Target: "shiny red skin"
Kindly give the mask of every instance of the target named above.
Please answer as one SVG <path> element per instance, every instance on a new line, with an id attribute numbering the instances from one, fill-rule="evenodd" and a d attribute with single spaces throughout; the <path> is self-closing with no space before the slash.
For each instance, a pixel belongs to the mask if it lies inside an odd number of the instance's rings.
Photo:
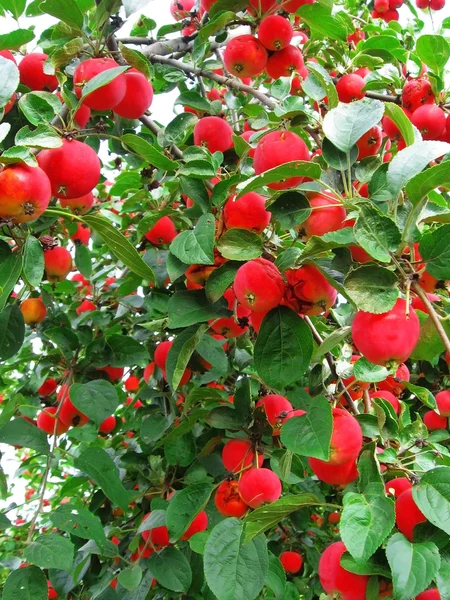
<path id="1" fill-rule="evenodd" d="M 225 225 L 227 229 L 240 228 L 251 230 L 259 234 L 263 232 L 270 222 L 271 217 L 271 213 L 266 210 L 264 197 L 254 192 L 249 192 L 238 199 L 234 196 L 228 199 L 224 207 L 223 213 Z"/>
<path id="2" fill-rule="evenodd" d="M 16 64 L 17 64 L 17 62 L 13 54 L 8 50 L 1 50 L 0 52 L 0 56 L 8 60 L 10 60 Z"/>
<path id="3" fill-rule="evenodd" d="M 116 425 L 116 419 L 113 415 L 109 417 L 108 417 L 100 424 L 99 428 L 99 432 L 100 432 L 106 435 L 110 433 L 115 429 Z"/>
<path id="4" fill-rule="evenodd" d="M 419 310 L 429 315 L 427 306 L 424 303 L 418 296 L 417 296 L 412 299 L 411 305 L 415 310 Z M 441 301 L 441 297 L 439 295 L 431 293 L 426 293 L 427 297 L 430 302 L 437 302 Z"/>
<path id="5" fill-rule="evenodd" d="M 51 197 L 51 187 L 49 179 L 44 171 L 38 167 L 30 167 L 24 164 L 16 163 L 3 169 L 0 173 L 0 218 L 7 219 L 11 219 L 17 223 L 23 223 L 35 220 L 45 211 L 49 204 Z"/>
<path id="6" fill-rule="evenodd" d="M 397 398 L 394 394 L 389 391 L 382 390 L 378 390 L 370 393 L 370 398 L 381 398 L 385 400 L 392 405 L 397 416 L 400 412 L 401 407 L 399 402 Z"/>
<path id="7" fill-rule="evenodd" d="M 297 552 L 291 551 L 286 551 L 281 553 L 279 559 L 286 573 L 294 574 L 299 572 L 302 567 L 303 563 L 303 559 L 301 555 Z"/>
<path id="8" fill-rule="evenodd" d="M 37 392 L 40 396 L 47 397 L 53 394 L 56 390 L 57 386 L 57 382 L 52 378 L 47 378 L 42 384 L 37 391 Z"/>
<path id="9" fill-rule="evenodd" d="M 241 498 L 238 491 L 238 481 L 224 481 L 217 488 L 214 498 L 215 505 L 219 513 L 223 516 L 240 518 L 245 515 L 248 509 L 247 505 Z"/>
<path id="10" fill-rule="evenodd" d="M 121 74 L 106 85 L 91 93 L 83 100 L 83 104 L 94 110 L 105 111 L 115 108 L 123 99 L 126 93 L 127 86 L 124 74 Z M 78 98 L 81 98 L 84 85 L 96 76 L 105 71 L 119 67 L 118 63 L 112 59 L 103 57 L 104 58 L 91 58 L 79 64 L 74 73 L 73 80 L 75 92 Z"/>
<path id="11" fill-rule="evenodd" d="M 91 115 L 91 111 L 89 107 L 83 104 L 82 104 L 79 109 L 75 112 L 74 119 L 79 128 L 82 129 L 86 126 L 90 119 Z M 64 101 L 61 92 L 56 92 L 56 96 L 60 99 L 63 104 Z"/>
<path id="12" fill-rule="evenodd" d="M 441 597 L 439 592 L 438 589 L 434 588 L 435 589 L 430 589 L 423 592 L 416 596 L 415 600 L 441 600 Z"/>
<path id="13" fill-rule="evenodd" d="M 289 45 L 292 39 L 294 32 L 289 20 L 279 15 L 269 15 L 262 20 L 258 29 L 258 40 L 269 50 L 278 51 Z"/>
<path id="14" fill-rule="evenodd" d="M 54 434 L 56 419 L 56 414 L 59 407 L 48 407 L 38 413 L 36 422 L 38 428 L 42 430 L 51 436 Z M 59 417 L 56 431 L 56 435 L 61 435 L 67 431 L 68 428 Z"/>
<path id="15" fill-rule="evenodd" d="M 333 543 L 325 549 L 320 558 L 318 572 L 321 585 L 327 594 L 331 594 L 339 592 L 341 600 L 361 600 L 366 597 L 366 591 L 369 579 L 369 576 L 364 576 L 351 573 L 340 566 L 340 560 L 342 556 L 346 551 L 346 547 L 342 541 L 338 541 Z"/>
<path id="16" fill-rule="evenodd" d="M 382 366 L 394 362 L 398 363 L 405 362 L 409 357 L 418 341 L 420 333 L 420 322 L 414 310 L 410 310 L 409 320 L 406 316 L 406 303 L 404 299 L 398 299 L 394 307 L 386 313 L 380 314 L 374 314 L 361 311 L 357 312 L 352 325 L 352 333 L 353 341 L 358 350 L 371 362 Z"/>
<path id="17" fill-rule="evenodd" d="M 113 382 L 120 380 L 122 377 L 124 372 L 124 368 L 122 367 L 118 367 L 107 366 L 99 368 L 99 370 L 103 371 L 108 375 L 109 379 Z"/>
<path id="18" fill-rule="evenodd" d="M 316 316 L 322 314 L 331 308 L 335 303 L 337 296 L 337 291 L 326 279 L 316 267 L 308 265 L 304 265 L 298 269 L 290 269 L 285 272 L 287 282 L 285 294 L 285 302 L 294 309 L 298 314 L 310 316 Z"/>
<path id="19" fill-rule="evenodd" d="M 426 104 L 421 106 L 414 111 L 411 117 L 411 121 L 420 131 L 424 140 L 436 140 L 443 133 L 446 126 L 446 115 L 440 107 L 432 104 Z"/>
<path id="20" fill-rule="evenodd" d="M 161 370 L 165 370 L 167 358 L 169 351 L 172 346 L 173 342 L 169 341 L 162 341 L 156 348 L 154 354 L 154 362 Z"/>
<path id="21" fill-rule="evenodd" d="M 126 84 L 126 91 L 123 98 L 114 108 L 114 112 L 122 118 L 131 119 L 137 119 L 141 118 L 151 105 L 153 100 L 153 88 L 151 84 L 147 79 L 144 74 L 134 69 L 124 73 Z"/>
<path id="22" fill-rule="evenodd" d="M 273 428 L 273 436 L 279 436 L 282 424 L 285 422 L 286 418 L 293 410 L 292 404 L 283 396 L 275 394 L 269 394 L 259 399 L 254 408 L 263 408 L 269 423 Z"/>
<path id="23" fill-rule="evenodd" d="M 150 538 L 152 543 L 156 550 L 158 550 L 169 545 L 170 541 L 168 530 L 166 526 L 161 526 L 142 532 L 142 536 L 145 542 Z M 143 521 L 151 514 L 149 513 L 144 517 Z"/>
<path id="24" fill-rule="evenodd" d="M 140 385 L 140 380 L 137 376 L 130 375 L 126 380 L 124 386 L 127 392 L 135 392 L 139 389 Z"/>
<path id="25" fill-rule="evenodd" d="M 211 320 L 209 324 L 212 330 L 216 333 L 223 336 L 228 339 L 238 337 L 247 331 L 248 327 L 245 323 L 245 319 L 248 319 L 251 313 L 249 309 L 238 303 L 236 310 L 236 315 L 238 319 L 242 319 L 242 322 L 236 322 L 234 317 L 226 317 L 215 320 Z M 234 291 L 230 288 L 225 292 L 223 296 L 227 301 L 229 310 L 234 310 L 236 298 Z"/>
<path id="26" fill-rule="evenodd" d="M 57 246 L 56 247 L 50 248 L 44 251 L 44 260 L 45 270 L 47 277 L 50 281 L 60 281 L 66 278 L 66 277 L 72 268 L 72 258 L 70 253 L 66 248 Z"/>
<path id="27" fill-rule="evenodd" d="M 380 127 L 374 126 L 359 139 L 356 143 L 358 150 L 358 155 L 357 159 L 361 160 L 367 157 L 376 155 L 378 151 L 381 147 L 383 138 L 382 135 L 382 131 Z"/>
<path id="28" fill-rule="evenodd" d="M 374 0 L 374 9 L 380 13 L 384 13 L 388 11 L 390 7 L 389 2 L 389 0 Z"/>
<path id="29" fill-rule="evenodd" d="M 147 365 L 144 370 L 143 376 L 145 383 L 149 384 L 148 383 L 150 379 L 153 375 L 155 368 L 155 362 L 152 361 L 152 362 Z"/>
<path id="30" fill-rule="evenodd" d="M 267 503 L 272 503 L 280 498 L 282 491 L 282 487 L 280 479 L 274 472 L 269 469 L 263 468 L 256 469 L 252 468 L 243 473 L 239 481 L 239 493 L 243 501 L 252 508 L 257 508 Z"/>
<path id="31" fill-rule="evenodd" d="M 41 151 L 37 157 L 39 165 L 47 175 L 50 181 L 52 189 L 52 194 L 58 198 L 70 199 L 82 197 L 92 191 L 100 180 L 100 161 L 94 149 L 82 142 L 64 139 L 61 147 Z"/>
<path id="32" fill-rule="evenodd" d="M 434 104 L 435 100 L 431 84 L 426 78 L 418 78 L 406 82 L 406 83 L 402 91 L 402 105 L 408 110 L 413 112 L 423 105 L 430 104 Z"/>
<path id="33" fill-rule="evenodd" d="M 356 461 L 350 461 L 341 465 L 331 465 L 327 462 L 313 458 L 309 458 L 308 460 L 310 468 L 317 477 L 320 480 L 331 485 L 346 485 L 354 481 L 358 476 Z"/>
<path id="34" fill-rule="evenodd" d="M 69 237 L 72 241 L 81 243 L 83 245 L 87 246 L 89 242 L 90 238 L 91 232 L 90 228 L 82 223 L 77 223 L 77 232 Z"/>
<path id="35" fill-rule="evenodd" d="M 224 445 L 222 452 L 222 459 L 224 466 L 227 471 L 237 473 L 252 466 L 254 459 L 254 453 L 251 442 L 247 439 L 238 438 L 230 440 Z M 258 466 L 261 467 L 264 460 L 263 454 L 258 454 Z"/>
<path id="36" fill-rule="evenodd" d="M 433 410 L 430 410 L 423 414 L 423 421 L 425 425 L 429 431 L 440 430 L 446 430 L 448 427 L 448 418 L 439 414 Z"/>
<path id="37" fill-rule="evenodd" d="M 332 231 L 336 231 L 343 228 L 346 217 L 346 211 L 339 201 L 324 192 L 309 195 L 309 201 L 312 211 L 310 215 L 300 227 L 305 233 L 308 239 L 313 235 L 320 236 Z"/>
<path id="38" fill-rule="evenodd" d="M 437 393 L 435 398 L 436 398 L 437 407 L 439 412 L 441 416 L 450 417 L 450 391 L 442 391 Z"/>
<path id="39" fill-rule="evenodd" d="M 298 73 L 304 66 L 304 60 L 301 51 L 295 46 L 289 45 L 284 48 L 276 52 L 269 57 L 265 69 L 267 74 L 274 79 L 278 79 L 281 77 L 289 77 L 294 73 Z"/>
<path id="40" fill-rule="evenodd" d="M 405 388 L 403 381 L 410 381 L 410 375 L 409 370 L 407 366 L 401 363 L 397 369 L 395 376 L 391 376 L 387 377 L 384 381 L 377 383 L 378 390 L 386 390 L 391 392 L 395 395 L 398 396 L 402 393 Z"/>
<path id="41" fill-rule="evenodd" d="M 381 121 L 382 128 L 385 133 L 391 140 L 398 141 L 401 137 L 400 131 L 395 123 L 388 117 L 384 116 Z M 404 107 L 400 107 L 408 118 L 411 119 L 411 112 Z"/>
<path id="42" fill-rule="evenodd" d="M 164 216 L 156 222 L 154 226 L 145 234 L 145 238 L 153 244 L 158 246 L 171 243 L 176 236 L 177 235 L 177 231 L 173 222 L 169 216 Z"/>
<path id="43" fill-rule="evenodd" d="M 285 289 L 285 284 L 280 272 L 274 264 L 267 260 L 262 258 L 258 258 L 250 261 L 239 267 L 234 280 L 233 289 L 237 299 L 244 307 L 255 312 L 267 312 L 278 305 L 283 297 Z"/>
<path id="44" fill-rule="evenodd" d="M 349 413 L 345 410 L 340 408 L 332 408 L 333 424 L 333 429 L 330 444 L 330 457 L 328 463 L 331 465 L 342 465 L 352 461 L 356 460 L 362 447 L 363 440 L 361 427 L 356 419 Z"/>
<path id="45" fill-rule="evenodd" d="M 176 21 L 179 21 L 188 18 L 190 11 L 192 11 L 195 6 L 195 0 L 172 0 L 170 6 L 170 10 L 171 14 Z"/>
<path id="46" fill-rule="evenodd" d="M 73 404 L 68 396 L 64 400 L 60 411 L 59 416 L 61 422 L 68 427 L 72 426 L 75 427 L 81 427 L 89 421 L 89 418 L 78 410 L 76 408 Z"/>
<path id="47" fill-rule="evenodd" d="M 341 77 L 337 83 L 336 88 L 340 102 L 349 103 L 355 100 L 359 100 L 365 97 L 365 92 L 362 91 L 365 85 L 365 80 L 361 76 L 354 74 L 348 74 Z"/>
<path id="48" fill-rule="evenodd" d="M 81 303 L 76 309 L 76 313 L 79 315 L 96 310 L 96 305 L 91 301 L 86 299 L 81 302 Z"/>
<path id="49" fill-rule="evenodd" d="M 386 494 L 393 496 L 396 498 L 402 493 L 407 490 L 412 489 L 412 485 L 410 481 L 405 477 L 398 477 L 400 478 L 393 479 L 385 483 Z"/>
<path id="50" fill-rule="evenodd" d="M 271 169 L 292 161 L 309 161 L 311 158 L 309 150 L 305 143 L 297 134 L 287 131 L 274 131 L 261 138 L 257 145 L 254 158 L 254 165 L 255 173 L 259 175 Z M 279 190 L 294 187 L 303 181 L 304 177 L 291 177 L 282 181 L 268 185 L 269 188 Z"/>
<path id="51" fill-rule="evenodd" d="M 233 131 L 230 125 L 222 118 L 214 116 L 201 118 L 194 127 L 194 144 L 198 146 L 205 146 L 211 153 L 218 152 L 225 152 L 233 147 Z"/>
<path id="52" fill-rule="evenodd" d="M 204 510 L 197 514 L 196 516 L 184 534 L 179 538 L 183 541 L 189 540 L 195 534 L 206 530 L 208 525 L 208 516 Z"/>
<path id="53" fill-rule="evenodd" d="M 32 53 L 25 56 L 20 62 L 18 66 L 20 74 L 20 82 L 29 88 L 33 91 L 46 91 L 53 92 L 58 86 L 58 78 L 54 75 L 48 75 L 44 73 L 44 64 L 48 58 L 48 54 L 38 53 Z"/>
<path id="54" fill-rule="evenodd" d="M 283 3 L 283 10 L 285 10 L 290 13 L 294 13 L 302 6 L 308 4 L 312 4 L 316 1 L 314 0 L 288 0 L 287 2 Z"/>
<path id="55" fill-rule="evenodd" d="M 412 542 L 413 540 L 413 535 L 414 527 L 418 524 L 424 522 L 427 520 L 414 501 L 412 494 L 412 488 L 406 490 L 399 495 L 396 501 L 396 524 L 398 529 L 402 533 Z"/>
<path id="56" fill-rule="evenodd" d="M 67 208 L 77 215 L 82 215 L 87 213 L 94 204 L 95 198 L 92 191 L 78 198 L 73 198 L 67 199 L 63 198 L 59 199 L 61 207 Z"/>
<path id="57" fill-rule="evenodd" d="M 267 50 L 257 38 L 251 35 L 242 35 L 231 39 L 227 44 L 223 54 L 223 58 L 225 66 L 230 73 L 241 79 L 249 77 L 252 78 L 257 76 L 262 73 L 267 64 L 268 58 Z"/>

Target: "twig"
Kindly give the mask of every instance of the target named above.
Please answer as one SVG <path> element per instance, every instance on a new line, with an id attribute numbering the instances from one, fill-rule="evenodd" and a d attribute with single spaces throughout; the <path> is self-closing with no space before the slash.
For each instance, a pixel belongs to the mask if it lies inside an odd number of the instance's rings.
<path id="1" fill-rule="evenodd" d="M 428 311 L 428 313 L 435 327 L 437 332 L 443 343 L 447 352 L 450 354 L 450 340 L 445 330 L 433 305 L 428 298 L 427 294 L 419 284 L 418 282 L 414 282 L 410 285 L 416 294 L 417 294 L 424 304 Z"/>
<path id="2" fill-rule="evenodd" d="M 364 389 L 363 392 L 364 411 L 365 413 L 369 413 L 371 409 L 371 400 L 368 389 Z"/>

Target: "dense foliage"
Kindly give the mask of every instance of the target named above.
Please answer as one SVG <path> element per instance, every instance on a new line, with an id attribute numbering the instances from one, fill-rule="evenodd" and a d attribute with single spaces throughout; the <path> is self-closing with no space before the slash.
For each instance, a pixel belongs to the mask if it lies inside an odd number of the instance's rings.
<path id="1" fill-rule="evenodd" d="M 182 597 L 193 600 L 395 599 L 450 600 L 450 319 L 450 164 L 449 17 L 433 35 L 422 31 L 433 22 L 431 10 L 445 9 L 443 0 L 390 1 L 328 0 L 173 0 L 173 22 L 160 28 L 144 14 L 149 0 L 0 0 L 0 12 L 17 18 L 17 29 L 0 36 L 0 442 L 7 455 L 17 454 L 17 475 L 7 478 L 0 467 L 0 597 L 4 600 L 139 600 Z M 151 111 L 153 96 L 178 91 L 173 114 L 165 127 Z M 41 15 L 55 17 L 38 38 L 26 18 Z M 19 499 L 15 482 L 26 480 L 26 496 Z"/>

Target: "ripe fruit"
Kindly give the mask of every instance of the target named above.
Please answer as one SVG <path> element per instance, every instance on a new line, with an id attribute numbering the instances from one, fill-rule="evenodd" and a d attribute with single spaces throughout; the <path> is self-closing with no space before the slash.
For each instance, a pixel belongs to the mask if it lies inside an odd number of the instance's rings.
<path id="1" fill-rule="evenodd" d="M 362 447 L 362 430 L 357 420 L 350 414 L 346 410 L 338 408 L 332 408 L 333 424 L 333 429 L 330 444 L 330 456 L 327 462 L 331 465 L 342 465 L 356 459 Z"/>
<path id="2" fill-rule="evenodd" d="M 428 104 L 434 104 L 434 96 L 431 84 L 426 78 L 419 78 L 408 81 L 403 88 L 402 93 L 402 103 L 405 108 L 410 111 L 414 111 L 423 105 Z"/>
<path id="3" fill-rule="evenodd" d="M 112 432 L 115 429 L 116 425 L 116 419 L 113 415 L 109 417 L 108 417 L 100 424 L 99 428 L 99 432 L 103 433 L 104 434 L 108 434 Z"/>
<path id="4" fill-rule="evenodd" d="M 414 111 L 411 117 L 411 121 L 420 131 L 424 140 L 435 140 L 442 134 L 446 126 L 446 115 L 440 107 L 433 104 L 426 104 L 421 106 Z"/>
<path id="5" fill-rule="evenodd" d="M 294 574 L 299 572 L 303 564 L 303 560 L 301 555 L 297 552 L 290 551 L 286 551 L 281 553 L 279 559 L 284 568 L 285 572 Z"/>
<path id="6" fill-rule="evenodd" d="M 31 221 L 37 219 L 47 208 L 51 198 L 51 187 L 49 179 L 44 171 L 37 167 L 30 167 L 24 164 L 17 163 L 3 169 L 0 173 L 0 218 L 5 219 L 11 219 L 17 223 L 22 223 Z"/>
<path id="7" fill-rule="evenodd" d="M 127 85 L 124 74 L 121 74 L 106 85 L 98 89 L 90 94 L 83 100 L 83 104 L 94 110 L 104 111 L 113 109 L 122 101 L 126 93 Z M 108 58 L 91 58 L 79 64 L 75 70 L 73 78 L 74 88 L 77 97 L 81 98 L 84 85 L 96 76 L 105 71 L 119 67 L 118 63 L 112 59 Z"/>
<path id="8" fill-rule="evenodd" d="M 239 78 L 256 77 L 265 69 L 268 58 L 267 50 L 258 39 L 251 35 L 242 35 L 234 38 L 228 42 L 223 55 L 224 64 L 229 72 Z"/>
<path id="9" fill-rule="evenodd" d="M 310 468 L 317 477 L 320 480 L 331 485 L 346 485 L 355 480 L 358 476 L 357 466 L 355 460 L 339 465 L 331 465 L 327 462 L 313 458 L 309 458 L 308 460 Z"/>
<path id="10" fill-rule="evenodd" d="M 214 499 L 215 505 L 220 514 L 226 517 L 234 517 L 241 518 L 249 508 L 241 498 L 238 491 L 238 481 L 228 481 L 228 480 L 221 483 L 217 488 Z"/>
<path id="11" fill-rule="evenodd" d="M 13 54 L 8 50 L 1 50 L 0 52 L 0 56 L 8 60 L 10 60 L 16 64 L 17 64 L 16 60 Z"/>
<path id="12" fill-rule="evenodd" d="M 89 242 L 91 232 L 90 228 L 83 223 L 77 223 L 77 230 L 74 234 L 69 237 L 73 242 L 77 242 L 80 244 L 87 246 Z"/>
<path id="13" fill-rule="evenodd" d="M 228 339 L 238 337 L 247 331 L 248 327 L 248 319 L 251 312 L 249 309 L 238 303 L 236 307 L 236 320 L 234 316 L 221 318 L 216 320 L 211 320 L 209 323 L 213 331 L 218 334 L 223 336 Z M 234 291 L 230 287 L 222 296 L 227 300 L 229 310 L 234 310 L 236 301 L 236 297 Z"/>
<path id="14" fill-rule="evenodd" d="M 204 510 L 197 514 L 196 516 L 186 531 L 180 539 L 183 540 L 188 540 L 195 534 L 200 532 L 205 531 L 208 525 L 208 516 Z"/>
<path id="15" fill-rule="evenodd" d="M 37 391 L 37 392 L 40 396 L 47 397 L 53 394 L 56 390 L 57 386 L 57 382 L 52 378 L 47 378 L 42 384 Z"/>
<path id="16" fill-rule="evenodd" d="M 59 414 L 61 422 L 68 427 L 72 426 L 75 427 L 81 427 L 89 421 L 89 418 L 78 410 L 73 404 L 68 396 L 64 400 Z"/>
<path id="17" fill-rule="evenodd" d="M 328 515 L 328 522 L 333 525 L 337 525 L 340 522 L 341 516 L 339 512 L 333 512 Z"/>
<path id="18" fill-rule="evenodd" d="M 63 198 L 60 199 L 60 205 L 64 208 L 70 209 L 73 214 L 80 215 L 86 214 L 90 209 L 93 205 L 95 198 L 91 190 L 90 192 L 78 198 L 69 198 L 71 199 Z"/>
<path id="19" fill-rule="evenodd" d="M 257 258 L 246 263 L 239 268 L 236 274 L 233 286 L 233 289 L 237 299 L 244 307 L 255 312 L 267 312 L 279 304 L 284 294 L 285 288 L 285 284 L 280 272 L 274 264 L 267 260 L 262 258 Z"/>
<path id="20" fill-rule="evenodd" d="M 166 368 L 166 362 L 168 354 L 173 342 L 169 341 L 162 341 L 156 348 L 154 354 L 154 362 L 163 372 Z"/>
<path id="21" fill-rule="evenodd" d="M 168 216 L 164 216 L 156 222 L 154 226 L 145 234 L 145 238 L 153 244 L 156 245 L 160 245 L 167 244 L 173 241 L 177 234 L 177 231 L 173 222 Z"/>
<path id="22" fill-rule="evenodd" d="M 440 430 L 446 430 L 448 426 L 448 420 L 446 416 L 442 416 L 433 410 L 428 410 L 423 416 L 423 421 L 425 425 L 429 431 Z"/>
<path id="23" fill-rule="evenodd" d="M 395 497 L 396 499 L 404 491 L 412 488 L 411 482 L 405 477 L 400 477 L 386 482 L 385 487 L 386 493 Z"/>
<path id="24" fill-rule="evenodd" d="M 307 238 L 310 238 L 312 235 L 321 236 L 329 232 L 338 230 L 343 228 L 346 215 L 346 211 L 340 202 L 325 192 L 322 192 L 309 195 L 309 200 L 312 211 L 310 215 L 300 227 L 304 231 Z"/>
<path id="25" fill-rule="evenodd" d="M 265 198 L 254 192 L 250 192 L 237 199 L 236 196 L 231 197 L 225 204 L 223 213 L 226 229 L 237 228 L 247 229 L 261 234 L 270 222 L 271 214 L 265 207 Z"/>
<path id="26" fill-rule="evenodd" d="M 400 131 L 395 123 L 388 117 L 384 116 L 381 122 L 382 128 L 386 135 L 392 140 L 397 140 L 401 139 Z M 411 112 L 404 107 L 400 107 L 408 118 L 409 120 L 411 117 Z"/>
<path id="27" fill-rule="evenodd" d="M 20 307 L 24 320 L 25 324 L 30 325 L 34 325 L 40 323 L 45 319 L 47 310 L 41 298 L 28 298 L 21 303 Z"/>
<path id="28" fill-rule="evenodd" d="M 44 73 L 44 64 L 48 58 L 48 54 L 38 53 L 32 53 L 25 56 L 20 62 L 18 66 L 20 74 L 20 82 L 29 88 L 33 91 L 44 91 L 53 92 L 58 86 L 58 78 L 54 75 L 48 75 Z"/>
<path id="29" fill-rule="evenodd" d="M 51 281 L 60 281 L 66 278 L 66 277 L 72 268 L 72 258 L 70 253 L 66 248 L 57 246 L 57 247 L 50 248 L 44 251 L 44 262 L 47 279 Z"/>
<path id="30" fill-rule="evenodd" d="M 342 541 L 338 541 L 333 543 L 325 549 L 320 558 L 318 569 L 318 573 L 321 584 L 326 593 L 330 595 L 338 593 L 343 600 L 360 600 L 366 597 L 366 590 L 369 579 L 369 576 L 358 575 L 345 570 L 340 564 L 341 557 L 346 551 L 346 547 Z"/>
<path id="31" fill-rule="evenodd" d="M 311 157 L 308 149 L 305 143 L 299 136 L 292 132 L 286 131 L 274 131 L 264 136 L 258 143 L 255 151 L 254 164 L 255 173 L 259 175 L 271 169 L 292 161 L 309 161 Z M 290 177 L 278 183 L 271 183 L 267 187 L 279 190 L 294 187 L 303 181 L 303 177 Z"/>
<path id="32" fill-rule="evenodd" d="M 278 51 L 289 45 L 292 39 L 294 32 L 289 20 L 279 15 L 271 15 L 264 18 L 261 22 L 258 29 L 258 40 L 269 50 Z"/>
<path id="33" fill-rule="evenodd" d="M 312 316 L 320 315 L 330 309 L 335 303 L 337 296 L 337 290 L 331 286 L 318 269 L 312 266 L 306 265 L 296 269 L 290 269 L 285 272 L 287 280 L 285 299 L 288 305 L 292 307 L 298 314 Z"/>
<path id="34" fill-rule="evenodd" d="M 120 380 L 122 377 L 124 372 L 124 368 L 122 367 L 118 367 L 107 366 L 99 368 L 99 370 L 103 371 L 107 374 L 110 381 L 114 382 Z"/>
<path id="35" fill-rule="evenodd" d="M 415 600 L 441 600 L 441 597 L 439 592 L 438 589 L 434 588 L 425 591 L 416 596 Z"/>
<path id="36" fill-rule="evenodd" d="M 233 147 L 233 141 L 232 139 L 233 131 L 230 125 L 222 118 L 214 116 L 201 118 L 194 128 L 194 144 L 198 146 L 204 146 L 212 153 L 219 151 L 220 152 L 224 152 Z"/>
<path id="37" fill-rule="evenodd" d="M 254 460 L 255 454 L 250 440 L 241 438 L 230 440 L 225 444 L 222 453 L 222 459 L 224 466 L 227 471 L 237 473 L 248 467 L 252 466 Z M 264 460 L 263 454 L 258 454 L 258 466 L 261 467 Z"/>
<path id="38" fill-rule="evenodd" d="M 437 407 L 440 415 L 442 416 L 449 417 L 450 415 L 450 391 L 442 391 L 437 393 L 435 398 L 436 398 Z"/>
<path id="39" fill-rule="evenodd" d="M 238 488 L 240 496 L 245 503 L 252 508 L 257 508 L 266 503 L 270 503 L 278 500 L 282 492 L 282 486 L 279 478 L 271 469 L 261 468 L 257 469 L 253 468 L 244 472 L 240 479 Z"/>
<path id="40" fill-rule="evenodd" d="M 415 503 L 412 494 L 412 488 L 410 488 L 401 493 L 396 500 L 396 524 L 398 529 L 402 533 L 412 542 L 413 540 L 413 535 L 414 527 L 418 524 L 426 521 L 426 518 Z"/>
<path id="41" fill-rule="evenodd" d="M 374 0 L 374 8 L 377 12 L 382 13 L 384 13 L 388 11 L 390 7 L 389 4 L 389 0 Z"/>
<path id="42" fill-rule="evenodd" d="M 153 98 L 153 88 L 151 84 L 147 79 L 144 74 L 135 69 L 131 69 L 123 75 L 126 82 L 126 91 L 123 98 L 114 108 L 114 112 L 121 117 L 128 119 L 137 119 L 141 118 L 151 105 Z"/>
<path id="43" fill-rule="evenodd" d="M 359 151 L 357 159 L 361 160 L 369 156 L 376 155 L 382 144 L 382 131 L 380 127 L 374 126 L 359 139 L 356 143 Z"/>
<path id="44" fill-rule="evenodd" d="M 153 375 L 155 367 L 155 362 L 151 362 L 145 367 L 143 375 L 144 380 L 147 385 L 150 379 Z"/>
<path id="45" fill-rule="evenodd" d="M 365 80 L 360 76 L 356 74 L 347 74 L 340 78 L 336 85 L 336 89 L 340 101 L 344 103 L 349 103 L 355 100 L 360 100 L 365 96 L 365 92 L 362 91 L 365 85 Z"/>
<path id="46" fill-rule="evenodd" d="M 269 57 L 265 69 L 267 74 L 274 79 L 277 79 L 281 77 L 289 77 L 294 73 L 298 73 L 304 66 L 304 60 L 301 51 L 295 46 L 289 45 L 284 48 L 276 52 Z"/>
<path id="47" fill-rule="evenodd" d="M 139 389 L 140 385 L 140 380 L 137 376 L 130 375 L 125 381 L 125 387 L 126 391 L 131 392 L 135 392 Z"/>
<path id="48" fill-rule="evenodd" d="M 279 436 L 281 427 L 289 413 L 294 410 L 292 404 L 283 396 L 274 394 L 270 394 L 260 399 L 256 404 L 255 408 L 263 407 L 268 423 L 273 426 L 273 436 Z"/>
<path id="49" fill-rule="evenodd" d="M 172 0 L 170 6 L 170 10 L 171 14 L 176 21 L 179 21 L 188 18 L 190 11 L 194 8 L 195 4 L 195 0 Z"/>
<path id="50" fill-rule="evenodd" d="M 170 541 L 167 526 L 160 526 L 149 530 L 142 532 L 142 537 L 146 542 L 150 538 L 153 546 L 157 550 L 169 545 Z M 143 521 L 149 517 L 151 513 L 149 513 L 144 517 Z"/>
<path id="51" fill-rule="evenodd" d="M 96 152 L 89 146 L 81 141 L 63 139 L 61 147 L 41 151 L 37 157 L 39 165 L 47 175 L 50 181 L 53 195 L 59 198 L 78 198 L 87 194 L 96 186 L 100 179 L 100 162 Z"/>
<path id="52" fill-rule="evenodd" d="M 84 313 L 96 310 L 96 306 L 92 301 L 85 299 L 80 304 L 76 309 L 76 314 L 80 315 Z"/>
<path id="53" fill-rule="evenodd" d="M 380 314 L 373 314 L 358 310 L 352 325 L 352 335 L 354 343 L 358 350 L 372 363 L 385 366 L 387 364 L 394 362 L 398 363 L 406 361 L 409 357 L 418 341 L 420 333 L 420 322 L 414 310 L 410 311 L 409 319 L 406 315 L 406 303 L 404 299 L 399 299 L 390 311 Z"/>
<path id="54" fill-rule="evenodd" d="M 382 390 L 378 390 L 370 393 L 370 398 L 381 398 L 385 400 L 392 405 L 397 416 L 400 412 L 401 407 L 399 402 L 397 398 L 394 394 L 389 391 Z"/>
<path id="55" fill-rule="evenodd" d="M 77 109 L 74 116 L 74 120 L 80 129 L 82 129 L 86 126 L 90 119 L 91 115 L 91 111 L 89 107 L 83 104 Z M 64 103 L 63 97 L 60 92 L 56 92 L 56 96 L 60 99 L 61 103 Z"/>
<path id="56" fill-rule="evenodd" d="M 397 369 L 395 376 L 391 376 L 387 377 L 384 381 L 377 383 L 378 390 L 386 390 L 392 392 L 394 395 L 399 396 L 405 388 L 405 384 L 401 382 L 406 381 L 407 383 L 410 379 L 410 375 L 408 367 L 402 363 Z"/>
<path id="57" fill-rule="evenodd" d="M 53 435 L 55 430 L 56 418 L 55 416 L 57 412 L 58 408 L 56 407 L 49 407 L 40 412 L 37 417 L 37 427 L 44 431 L 49 435 Z M 64 433 L 68 430 L 68 426 L 65 425 L 59 417 L 56 432 L 58 436 Z"/>
<path id="58" fill-rule="evenodd" d="M 422 300 L 417 296 L 412 299 L 411 305 L 415 310 L 419 310 L 429 315 L 428 310 L 428 309 Z M 429 301 L 432 302 L 437 302 L 441 301 L 441 299 L 439 295 L 430 293 L 427 293 L 426 295 Z"/>

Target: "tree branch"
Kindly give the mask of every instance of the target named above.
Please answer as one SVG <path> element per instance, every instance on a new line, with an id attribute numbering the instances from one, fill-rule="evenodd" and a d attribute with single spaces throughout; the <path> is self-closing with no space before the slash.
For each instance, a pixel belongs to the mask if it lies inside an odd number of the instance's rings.
<path id="1" fill-rule="evenodd" d="M 448 352 L 450 356 L 450 340 L 444 328 L 443 327 L 438 315 L 435 310 L 426 293 L 423 289 L 419 284 L 420 283 L 414 281 L 411 286 L 414 291 L 422 301 L 427 309 L 430 317 L 435 327 L 437 332 L 443 343 L 447 352 Z"/>

